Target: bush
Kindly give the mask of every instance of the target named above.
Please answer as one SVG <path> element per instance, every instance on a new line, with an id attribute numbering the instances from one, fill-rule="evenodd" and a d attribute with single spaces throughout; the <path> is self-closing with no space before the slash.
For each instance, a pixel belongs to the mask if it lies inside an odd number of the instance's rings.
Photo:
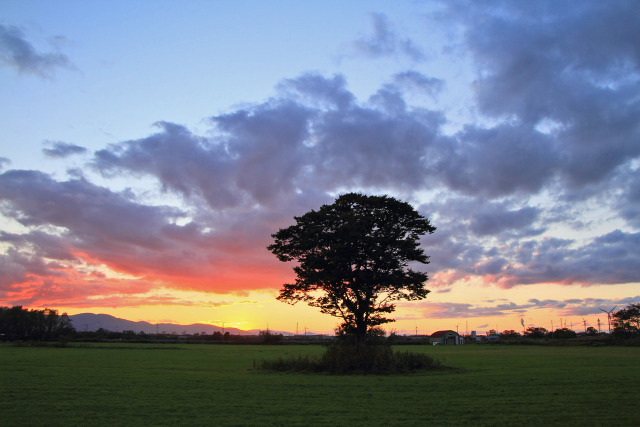
<path id="1" fill-rule="evenodd" d="M 318 359 L 308 356 L 291 356 L 289 357 L 279 357 L 273 360 L 264 360 L 257 364 L 254 360 L 254 368 L 258 369 L 278 371 L 311 372 L 320 372 Z"/>
<path id="2" fill-rule="evenodd" d="M 439 368 L 440 362 L 425 354 L 402 352 L 394 352 L 390 346 L 382 344 L 364 346 L 360 347 L 338 343 L 330 345 L 320 357 L 300 356 L 281 357 L 277 359 L 268 361 L 262 361 L 256 368 L 265 370 L 311 372 L 324 372 L 334 374 L 383 374 L 404 373 Z"/>

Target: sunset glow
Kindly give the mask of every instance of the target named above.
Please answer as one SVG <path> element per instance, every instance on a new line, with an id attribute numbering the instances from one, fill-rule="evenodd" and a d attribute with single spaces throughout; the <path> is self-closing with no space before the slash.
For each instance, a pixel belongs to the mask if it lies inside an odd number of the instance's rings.
<path id="1" fill-rule="evenodd" d="M 276 231 L 347 191 L 390 195 L 409 202 L 438 229 L 420 241 L 429 258 L 427 288 L 432 291 L 424 301 L 400 302 L 387 331 L 424 334 L 444 329 L 484 333 L 490 329 L 522 331 L 522 326 L 558 327 L 561 323 L 577 331 L 606 324 L 605 310 L 640 302 L 640 56 L 638 52 L 640 9 L 633 1 L 546 2 L 278 2 L 41 2 L 4 2 L 0 31 L 0 90 L 3 98 L 0 146 L 0 306 L 46 307 L 69 313 L 103 313 L 134 321 L 184 324 L 203 323 L 249 330 L 331 333 L 339 321 L 302 304 L 292 306 L 275 300 L 281 285 L 295 280 L 291 264 L 281 263 L 266 249 Z"/>

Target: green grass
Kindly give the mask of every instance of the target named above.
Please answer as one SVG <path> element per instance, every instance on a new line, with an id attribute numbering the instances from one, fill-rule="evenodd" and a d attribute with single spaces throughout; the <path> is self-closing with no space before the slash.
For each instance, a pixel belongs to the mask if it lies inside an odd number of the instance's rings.
<path id="1" fill-rule="evenodd" d="M 640 378 L 640 347 L 589 347 L 469 346 L 449 347 L 406 346 L 399 351 L 424 352 L 457 369 L 406 375 L 335 376 L 318 374 L 281 373 L 253 370 L 254 361 L 292 355 L 318 355 L 323 349 L 318 346 L 291 346 L 141 345 L 54 348 L 40 347 L 14 347 L 3 343 L 0 347 L 0 425 L 7 425 L 413 425 L 639 425 L 638 386 Z"/>

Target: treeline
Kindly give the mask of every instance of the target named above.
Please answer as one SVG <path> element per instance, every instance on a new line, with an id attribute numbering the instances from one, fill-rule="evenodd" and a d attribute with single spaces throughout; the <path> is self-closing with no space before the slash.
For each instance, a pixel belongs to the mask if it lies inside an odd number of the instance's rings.
<path id="1" fill-rule="evenodd" d="M 187 335 L 167 334 L 149 334 L 127 330 L 119 332 L 111 331 L 101 328 L 95 331 L 76 331 L 70 319 L 66 313 L 60 314 L 55 310 L 46 308 L 41 310 L 35 309 L 29 310 L 19 306 L 12 307 L 0 307 L 0 341 L 21 342 L 53 342 L 57 341 L 66 342 L 70 341 L 81 342 L 113 342 L 117 341 L 138 342 L 172 342 L 215 343 L 244 344 L 276 344 L 282 342 L 284 336 L 280 334 L 273 334 L 267 331 L 255 336 L 245 335 L 233 335 L 228 332 L 223 333 L 219 332 Z"/>
<path id="2" fill-rule="evenodd" d="M 640 338 L 640 304 L 631 304 L 625 308 L 618 310 L 611 315 L 611 335 L 616 339 L 636 338 Z M 528 327 L 522 336 L 532 338 L 568 339 L 575 338 L 579 335 L 573 330 L 566 328 L 561 328 L 554 331 L 548 331 L 544 328 L 538 327 Z M 600 335 L 599 331 L 593 327 L 588 327 L 585 332 L 587 336 L 593 336 Z M 512 330 L 510 331 L 504 331 L 502 335 L 516 337 L 521 335 Z"/>
<path id="3" fill-rule="evenodd" d="M 187 343 L 235 344 L 279 344 L 282 340 L 284 335 L 265 332 L 260 332 L 259 335 L 233 335 L 228 332 L 222 333 L 217 331 L 210 334 L 203 333 L 187 334 L 165 333 L 154 333 L 136 332 L 132 330 L 124 330 L 120 332 L 112 331 L 101 328 L 95 331 L 77 331 L 74 335 L 73 341 L 80 342 L 119 342 L 124 341 L 129 342 L 148 343 L 152 342 Z"/>
<path id="4" fill-rule="evenodd" d="M 513 330 L 506 330 L 499 334 L 491 335 L 484 337 L 481 341 L 491 343 L 507 343 L 516 344 L 520 343 L 524 344 L 542 340 L 588 340 L 597 337 L 602 341 L 607 341 L 624 343 L 628 345 L 636 345 L 640 344 L 640 304 L 631 304 L 625 308 L 619 310 L 611 315 L 611 334 L 604 332 L 600 332 L 594 327 L 587 327 L 585 332 L 578 333 L 568 328 L 559 328 L 552 331 L 542 327 L 528 327 L 522 334 Z"/>
<path id="5" fill-rule="evenodd" d="M 0 339 L 4 341 L 16 341 L 20 340 L 29 341 L 56 341 L 64 337 L 70 338 L 75 334 L 75 330 L 70 319 L 65 312 L 61 316 L 57 310 L 50 309 L 34 310 L 23 309 L 21 305 L 12 307 L 0 307 Z"/>
<path id="6" fill-rule="evenodd" d="M 264 331 L 257 335 L 232 335 L 228 332 L 223 333 L 183 335 L 169 334 L 149 334 L 127 330 L 119 332 L 105 330 L 101 328 L 96 331 L 76 331 L 66 313 L 60 314 L 54 309 L 31 310 L 23 309 L 21 305 L 12 307 L 0 307 L 0 341 L 119 341 L 142 342 L 176 342 L 250 344 L 309 343 L 324 343 L 331 338 L 325 337 L 289 337 Z M 506 330 L 499 334 L 483 337 L 482 342 L 493 343 L 529 344 L 538 341 L 570 340 L 599 337 L 607 340 L 640 341 L 640 304 L 633 304 L 612 314 L 611 319 L 612 335 L 601 333 L 593 327 L 588 327 L 585 333 L 579 333 L 567 328 L 561 328 L 551 331 L 541 327 L 528 327 L 522 334 L 513 330 Z M 412 337 L 404 337 L 393 333 L 385 339 L 391 344 L 418 344 L 423 342 Z M 467 344 L 472 342 L 467 336 Z"/>

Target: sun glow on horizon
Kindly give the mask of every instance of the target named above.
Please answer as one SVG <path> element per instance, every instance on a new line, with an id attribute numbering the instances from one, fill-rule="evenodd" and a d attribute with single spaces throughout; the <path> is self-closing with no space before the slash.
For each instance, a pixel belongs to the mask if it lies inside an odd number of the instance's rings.
<path id="1" fill-rule="evenodd" d="M 427 334 L 446 329 L 483 334 L 490 329 L 522 332 L 521 318 L 525 323 L 525 327 L 534 326 L 548 329 L 561 327 L 561 323 L 578 332 L 590 326 L 597 328 L 606 326 L 606 319 L 599 310 L 603 307 L 609 309 L 617 302 L 607 298 L 608 290 L 606 286 L 595 287 L 593 291 L 594 297 L 588 306 L 582 306 L 571 299 L 571 289 L 561 285 L 547 285 L 546 289 L 537 287 L 505 290 L 497 288 L 485 288 L 484 295 L 473 295 L 481 290 L 469 283 L 451 287 L 451 291 L 443 294 L 430 293 L 426 300 L 414 302 L 399 302 L 396 311 L 389 316 L 397 321 L 383 325 L 385 331 L 408 335 Z M 46 306 L 72 315 L 89 312 L 97 314 L 107 314 L 128 320 L 185 325 L 201 323 L 227 328 L 235 328 L 243 330 L 267 330 L 290 333 L 304 331 L 331 335 L 341 320 L 320 313 L 316 308 L 300 303 L 293 306 L 275 300 L 276 291 L 258 291 L 241 294 L 215 294 L 193 291 L 176 291 L 165 289 L 161 292 L 152 293 L 157 302 L 160 296 L 172 301 L 170 305 L 160 303 L 154 304 L 144 304 L 145 298 L 137 299 L 137 304 L 114 306 Z M 554 295 L 554 300 L 540 301 L 531 297 L 541 292 Z M 629 291 L 635 291 L 635 285 L 628 285 Z M 24 307 L 41 309 L 46 307 Z M 618 301 L 619 306 L 626 305 Z"/>

